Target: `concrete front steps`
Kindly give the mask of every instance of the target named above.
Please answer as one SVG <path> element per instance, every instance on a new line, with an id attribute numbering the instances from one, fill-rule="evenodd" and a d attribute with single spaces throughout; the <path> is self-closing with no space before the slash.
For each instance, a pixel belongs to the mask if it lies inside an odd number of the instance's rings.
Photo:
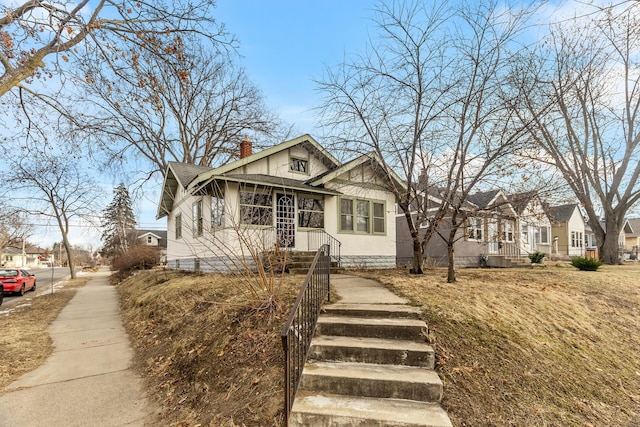
<path id="1" fill-rule="evenodd" d="M 420 319 L 420 309 L 400 304 L 339 304 L 327 305 L 319 320 L 289 420 L 289 426 L 416 426 L 448 427 L 452 425 L 446 413 L 439 404 L 442 398 L 443 385 L 434 369 L 434 351 L 425 341 L 426 323 Z"/>
<path id="2" fill-rule="evenodd" d="M 288 272 L 292 274 L 307 274 L 310 268 L 316 253 L 315 251 L 291 251 L 287 265 Z M 337 261 L 331 260 L 330 274 L 338 274 L 344 270 L 338 267 Z"/>

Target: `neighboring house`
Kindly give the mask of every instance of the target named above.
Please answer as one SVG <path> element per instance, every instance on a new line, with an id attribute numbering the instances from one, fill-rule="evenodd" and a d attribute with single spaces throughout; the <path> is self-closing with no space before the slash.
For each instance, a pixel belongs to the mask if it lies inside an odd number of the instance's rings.
<path id="1" fill-rule="evenodd" d="M 638 259 L 638 255 L 640 251 L 640 218 L 632 218 L 627 221 L 628 228 L 628 232 L 625 233 L 625 245 L 624 243 L 625 252 L 631 255 L 636 259 Z"/>
<path id="2" fill-rule="evenodd" d="M 166 264 L 167 242 L 167 230 L 136 230 L 137 238 L 140 243 L 144 245 L 157 247 L 160 251 L 160 264 Z"/>
<path id="3" fill-rule="evenodd" d="M 527 192 L 510 195 L 508 197 L 518 217 L 519 227 L 519 247 L 522 254 L 529 254 L 538 251 L 550 255 L 552 251 L 551 222 L 544 208 L 543 203 L 536 192 Z"/>
<path id="4" fill-rule="evenodd" d="M 458 237 L 454 245 L 455 264 L 459 267 L 479 266 L 483 256 L 487 256 L 487 266 L 503 266 L 507 264 L 505 259 L 511 257 L 519 257 L 520 253 L 517 246 L 517 214 L 501 190 L 472 194 L 462 205 L 463 214 L 467 216 L 466 225 L 458 230 Z M 423 255 L 429 265 L 444 266 L 448 264 L 448 254 L 447 243 L 437 233 L 447 236 L 450 230 L 450 215 L 447 215 L 438 226 L 438 231 L 429 241 Z M 397 256 L 399 266 L 412 261 L 413 245 L 404 213 L 399 212 L 396 216 L 397 242 Z M 434 207 L 427 211 L 435 210 L 442 201 L 436 192 L 429 192 L 427 205 Z M 426 232 L 426 223 L 421 226 L 421 239 Z"/>
<path id="5" fill-rule="evenodd" d="M 2 248 L 0 255 L 1 263 L 3 267 L 28 268 L 38 268 L 44 265 L 47 265 L 48 259 L 46 255 L 46 250 L 27 244 L 23 250 L 23 248 L 9 247 Z"/>
<path id="6" fill-rule="evenodd" d="M 3 247 L 0 256 L 2 267 L 27 268 L 27 256 L 25 252 L 21 249 L 12 247 Z"/>
<path id="7" fill-rule="evenodd" d="M 568 204 L 559 206 L 549 207 L 548 212 L 552 224 L 553 246 L 552 255 L 564 258 L 585 255 L 585 222 L 578 204 Z"/>
<path id="8" fill-rule="evenodd" d="M 396 233 L 393 212 L 395 200 L 382 173 L 382 164 L 374 155 L 363 155 L 347 163 L 341 163 L 309 135 L 304 135 L 257 153 L 252 153 L 252 143 L 246 139 L 240 144 L 240 160 L 214 169 L 201 166 L 171 162 L 166 170 L 157 218 L 167 217 L 167 263 L 168 267 L 209 271 L 230 271 L 244 263 L 251 264 L 250 250 L 282 248 L 298 251 L 315 251 L 326 241 L 336 249 L 339 245 L 341 265 L 345 267 L 395 267 L 395 249 Z M 402 181 L 394 176 L 394 185 L 403 186 Z"/>

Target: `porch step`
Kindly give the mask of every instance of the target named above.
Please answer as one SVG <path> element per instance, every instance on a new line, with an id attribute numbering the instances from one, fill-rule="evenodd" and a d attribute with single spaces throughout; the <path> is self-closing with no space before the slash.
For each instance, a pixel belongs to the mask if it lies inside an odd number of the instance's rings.
<path id="1" fill-rule="evenodd" d="M 430 369 L 434 368 L 435 357 L 433 348 L 425 343 L 410 341 L 370 338 L 331 336 L 315 336 L 312 341 L 307 360 L 314 361 L 339 361 L 359 363 L 387 364 L 391 365 L 423 367 Z"/>
<path id="2" fill-rule="evenodd" d="M 412 400 L 426 402 L 440 402 L 443 388 L 441 380 L 435 371 L 418 367 L 364 363 L 342 362 L 308 362 L 305 366 L 299 386 L 304 389 L 322 393 L 332 393 L 349 396 L 387 398 Z"/>
<path id="3" fill-rule="evenodd" d="M 320 393 L 310 393 L 302 391 L 297 394 L 290 420 L 290 425 L 326 427 L 357 426 L 374 426 L 381 427 L 385 426 L 414 427 L 453 427 L 446 413 L 438 404 L 394 399 L 367 398 Z"/>
<path id="4" fill-rule="evenodd" d="M 305 275 L 308 273 L 310 266 L 309 267 L 303 268 L 289 268 L 288 270 L 289 274 Z M 330 274 L 339 274 L 344 272 L 343 268 L 332 267 L 331 269 L 330 267 Z"/>
<path id="5" fill-rule="evenodd" d="M 376 317 L 370 318 L 366 318 L 350 316 L 338 316 L 324 315 L 319 317 L 316 328 L 316 334 L 320 335 L 362 337 L 374 338 L 409 340 L 424 340 L 426 329 L 426 323 L 420 320 L 399 318 L 382 318 Z"/>
<path id="6" fill-rule="evenodd" d="M 290 260 L 286 263 L 290 269 L 294 268 L 298 269 L 303 268 L 307 270 L 311 267 L 313 260 L 312 258 L 309 262 L 303 262 Z M 338 263 L 334 261 L 330 262 L 330 267 L 334 268 L 338 268 Z"/>
<path id="7" fill-rule="evenodd" d="M 324 313 L 331 316 L 345 316 L 371 318 L 375 317 L 396 318 L 420 319 L 422 311 L 420 308 L 402 304 L 339 304 L 326 305 L 323 308 Z"/>

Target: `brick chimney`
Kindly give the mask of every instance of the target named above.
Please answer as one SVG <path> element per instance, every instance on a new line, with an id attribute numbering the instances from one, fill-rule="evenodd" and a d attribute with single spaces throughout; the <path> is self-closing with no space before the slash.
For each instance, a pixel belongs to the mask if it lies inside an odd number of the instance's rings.
<path id="1" fill-rule="evenodd" d="M 245 136 L 244 140 L 240 143 L 240 159 L 242 159 L 251 155 L 252 153 L 252 142 Z"/>

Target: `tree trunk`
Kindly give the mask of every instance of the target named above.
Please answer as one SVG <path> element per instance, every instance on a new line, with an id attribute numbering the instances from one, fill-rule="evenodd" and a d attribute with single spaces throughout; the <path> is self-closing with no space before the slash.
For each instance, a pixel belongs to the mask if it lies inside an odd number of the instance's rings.
<path id="1" fill-rule="evenodd" d="M 67 234 L 63 232 L 62 235 L 63 239 L 63 243 L 68 260 L 68 265 L 70 269 L 70 273 L 71 279 L 75 279 L 76 275 L 74 265 L 71 246 L 69 242 Z"/>
<path id="2" fill-rule="evenodd" d="M 422 247 L 420 239 L 420 233 L 419 229 L 416 225 L 408 207 L 405 210 L 404 208 L 405 216 L 412 240 L 413 248 L 412 271 L 413 274 L 423 274 L 422 266 L 422 262 L 423 254 Z"/>
<path id="3" fill-rule="evenodd" d="M 620 263 L 619 252 L 619 241 L 618 243 L 620 229 L 616 218 L 612 216 L 608 216 L 605 221 L 605 230 L 604 239 L 599 246 L 599 259 L 605 263 L 611 265 L 615 265 Z"/>
<path id="4" fill-rule="evenodd" d="M 413 253 L 412 270 L 411 270 L 413 274 L 423 274 L 422 265 L 423 256 L 422 247 L 420 240 L 419 235 L 415 236 L 412 236 L 413 248 Z"/>
<path id="5" fill-rule="evenodd" d="M 448 263 L 447 282 L 452 283 L 456 282 L 455 271 L 454 245 L 454 242 L 451 238 L 447 243 L 448 259 Z"/>

